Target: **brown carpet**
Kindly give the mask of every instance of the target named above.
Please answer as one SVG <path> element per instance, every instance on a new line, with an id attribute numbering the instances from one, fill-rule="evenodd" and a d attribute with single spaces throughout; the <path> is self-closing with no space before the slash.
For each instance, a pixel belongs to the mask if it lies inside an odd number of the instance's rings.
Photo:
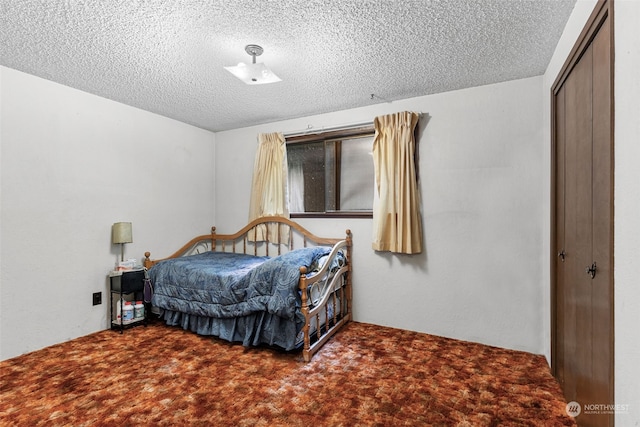
<path id="1" fill-rule="evenodd" d="M 157 323 L 128 330 L 122 335 L 112 331 L 104 331 L 0 362 L 0 426 L 68 425 L 73 426 L 195 425 L 219 426 L 571 426 L 576 424 L 565 412 L 566 404 L 543 356 L 491 347 L 407 331 L 352 322 L 328 342 L 309 364 L 305 364 L 300 355 L 265 348 L 249 349 Z"/>

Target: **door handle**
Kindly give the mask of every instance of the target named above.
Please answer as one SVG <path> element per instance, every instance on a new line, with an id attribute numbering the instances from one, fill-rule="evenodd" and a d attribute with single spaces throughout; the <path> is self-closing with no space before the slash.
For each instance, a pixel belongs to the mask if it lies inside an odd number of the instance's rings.
<path id="1" fill-rule="evenodd" d="M 591 266 L 586 268 L 586 273 L 593 279 L 595 278 L 596 272 L 597 271 L 596 262 L 593 262 Z"/>
<path id="2" fill-rule="evenodd" d="M 564 249 L 562 249 L 557 255 L 561 260 L 563 263 L 565 260 L 565 258 L 566 254 Z"/>

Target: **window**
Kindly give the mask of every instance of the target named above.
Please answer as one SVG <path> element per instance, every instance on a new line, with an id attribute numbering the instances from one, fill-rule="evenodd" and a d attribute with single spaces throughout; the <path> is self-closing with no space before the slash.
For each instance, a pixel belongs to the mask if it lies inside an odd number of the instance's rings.
<path id="1" fill-rule="evenodd" d="M 318 134 L 287 137 L 287 148 L 289 191 L 289 208 L 291 217 L 340 217 L 344 216 L 371 217 L 374 191 L 374 173 L 373 160 L 371 156 L 374 133 L 373 125 L 348 129 L 329 131 Z"/>

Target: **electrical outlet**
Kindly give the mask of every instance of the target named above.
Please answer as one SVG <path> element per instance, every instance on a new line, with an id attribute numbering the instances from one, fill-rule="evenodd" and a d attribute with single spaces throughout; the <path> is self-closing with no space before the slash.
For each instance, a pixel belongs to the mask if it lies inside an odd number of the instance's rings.
<path id="1" fill-rule="evenodd" d="M 97 292 L 93 293 L 93 306 L 102 304 L 102 292 Z"/>

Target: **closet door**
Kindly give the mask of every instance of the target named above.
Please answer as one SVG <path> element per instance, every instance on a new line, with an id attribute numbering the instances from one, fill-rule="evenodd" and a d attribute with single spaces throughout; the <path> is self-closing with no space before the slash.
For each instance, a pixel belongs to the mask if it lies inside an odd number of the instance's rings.
<path id="1" fill-rule="evenodd" d="M 603 1 L 597 8 L 573 53 L 553 89 L 553 166 L 552 191 L 553 195 L 552 230 L 553 254 L 552 271 L 552 367 L 568 401 L 575 401 L 581 405 L 582 412 L 577 419 L 579 425 L 613 426 L 613 414 L 594 409 L 613 403 L 613 223 L 613 177 L 612 97 L 611 26 L 608 3 Z"/>

